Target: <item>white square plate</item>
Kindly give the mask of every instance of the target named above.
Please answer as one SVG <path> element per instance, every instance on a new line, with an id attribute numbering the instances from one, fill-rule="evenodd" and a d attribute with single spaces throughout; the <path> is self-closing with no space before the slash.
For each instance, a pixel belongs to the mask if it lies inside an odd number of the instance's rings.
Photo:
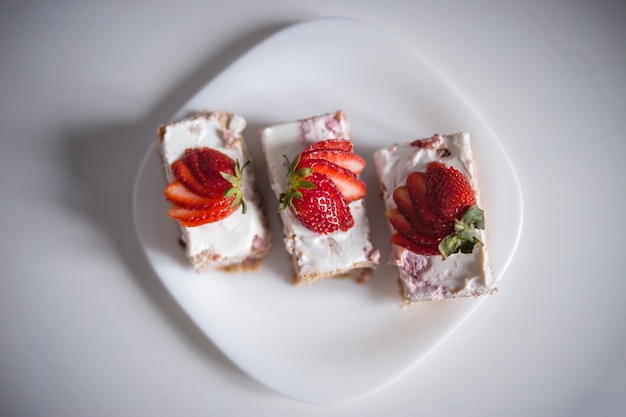
<path id="1" fill-rule="evenodd" d="M 293 287 L 291 264 L 282 242 L 282 232 L 276 212 L 277 202 L 270 189 L 257 132 L 262 127 L 342 109 L 349 117 L 355 150 L 369 162 L 362 177 L 369 187 L 366 199 L 375 247 L 381 251 L 383 265 L 389 253 L 389 233 L 371 155 L 379 148 L 441 133 L 467 131 L 471 135 L 483 197 L 490 251 L 496 276 L 501 277 L 513 256 L 522 230 L 522 204 L 520 187 L 510 160 L 492 131 L 470 105 L 428 62 L 401 40 L 386 31 L 366 23 L 340 18 L 303 23 L 287 28 L 256 46 L 204 87 L 178 113 L 173 119 L 204 109 L 237 112 L 249 121 L 245 135 L 273 233 L 272 249 L 259 271 L 237 274 L 217 272 L 198 274 L 192 269 L 178 243 L 179 231 L 177 224 L 166 216 L 168 205 L 163 197 L 165 178 L 156 145 L 150 149 L 136 181 L 134 207 L 137 232 L 148 259 L 161 281 L 198 326 L 231 360 L 252 377 L 286 396 L 313 403 L 336 403 L 356 399 L 383 388 L 411 369 L 471 314 L 483 299 L 465 299 L 415 305 L 402 309 L 395 266 L 381 265 L 369 283 L 360 286 L 351 280 L 326 280 L 309 287 Z"/>

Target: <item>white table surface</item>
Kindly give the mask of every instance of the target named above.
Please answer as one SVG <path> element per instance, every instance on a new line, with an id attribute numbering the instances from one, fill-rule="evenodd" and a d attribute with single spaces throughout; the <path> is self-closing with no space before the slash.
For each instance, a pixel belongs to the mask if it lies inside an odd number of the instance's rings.
<path id="1" fill-rule="evenodd" d="M 302 416 L 453 415 L 474 416 L 617 416 L 626 414 L 626 243 L 624 153 L 626 149 L 626 7 L 620 2 L 561 2 L 286 1 L 233 0 L 226 2 L 67 2 L 3 2 L 0 6 L 0 327 L 0 416 L 205 416 L 209 415 Z M 405 377 L 376 394 L 349 404 L 324 406 L 301 403 L 274 393 L 239 370 L 195 327 L 162 286 L 143 257 L 131 221 L 131 194 L 135 174 L 159 123 L 166 121 L 190 96 L 243 53 L 277 31 L 297 22 L 328 17 L 349 17 L 371 22 L 404 38 L 454 84 L 476 108 L 502 141 L 520 177 L 524 202 L 524 225 L 519 248 L 495 295 L 489 298 L 456 332 Z"/>

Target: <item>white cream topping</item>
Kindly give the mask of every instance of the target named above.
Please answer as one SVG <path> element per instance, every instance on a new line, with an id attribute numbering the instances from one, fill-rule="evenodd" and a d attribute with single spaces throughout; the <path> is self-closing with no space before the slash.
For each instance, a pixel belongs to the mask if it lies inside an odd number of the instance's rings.
<path id="1" fill-rule="evenodd" d="M 390 263 L 395 264 L 400 268 L 400 278 L 402 282 L 405 297 L 414 301 L 429 300 L 439 300 L 454 294 L 458 296 L 478 294 L 495 289 L 496 285 L 492 275 L 486 245 L 474 250 L 471 254 L 456 253 L 444 260 L 442 256 L 423 256 L 394 245 L 390 257 Z M 439 161 L 460 171 L 470 182 L 475 192 L 478 205 L 482 208 L 470 144 L 469 133 L 458 133 L 451 135 L 435 135 L 431 138 L 421 142 L 421 146 L 413 146 L 409 143 L 379 150 L 374 153 L 374 161 L 383 192 L 383 198 L 387 209 L 396 208 L 392 193 L 397 187 L 405 184 L 407 176 L 412 172 L 417 171 L 425 172 L 427 166 L 430 162 Z M 484 231 L 478 231 L 478 237 L 483 243 L 486 239 Z M 450 153 L 445 157 L 444 148 Z"/>
<path id="2" fill-rule="evenodd" d="M 255 192 L 253 171 L 249 167 L 243 171 L 243 191 L 247 209 L 246 215 L 240 209 L 221 221 L 194 227 L 181 227 L 186 244 L 188 257 L 194 257 L 206 251 L 211 254 L 212 266 L 219 267 L 239 263 L 246 259 L 259 239 L 268 239 L 263 220 L 263 214 L 254 199 Z M 226 127 L 227 116 L 223 113 L 210 113 L 207 117 L 201 116 L 168 125 L 163 136 L 162 149 L 169 181 L 173 180 L 169 165 L 183 156 L 186 149 L 210 147 L 217 150 L 244 164 L 248 158 L 243 141 L 242 133 L 246 126 L 246 120 L 234 114 Z"/>
<path id="3" fill-rule="evenodd" d="M 350 202 L 350 208 L 356 225 L 345 232 L 337 232 L 321 235 L 310 230 L 303 226 L 288 209 L 281 212 L 281 217 L 286 235 L 285 242 L 287 249 L 294 257 L 294 261 L 301 276 L 316 275 L 334 275 L 344 273 L 356 267 L 372 267 L 377 265 L 379 257 L 378 251 L 374 250 L 369 238 L 369 225 L 363 200 Z M 266 128 L 261 131 L 261 139 L 268 166 L 272 188 L 277 197 L 286 190 L 287 182 L 286 176 L 288 167 L 282 155 L 286 155 L 291 162 L 309 144 L 323 140 L 334 138 L 350 139 L 348 122 L 342 112 L 327 114 L 296 122 L 278 125 Z"/>

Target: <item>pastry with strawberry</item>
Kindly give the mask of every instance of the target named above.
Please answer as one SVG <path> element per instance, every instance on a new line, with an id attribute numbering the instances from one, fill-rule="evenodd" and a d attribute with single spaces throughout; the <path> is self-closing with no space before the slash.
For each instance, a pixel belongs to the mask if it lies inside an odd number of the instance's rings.
<path id="1" fill-rule="evenodd" d="M 372 246 L 369 235 L 370 231 L 365 208 L 364 199 L 367 189 L 360 176 L 365 166 L 365 160 L 354 151 L 349 132 L 348 120 L 342 111 L 264 128 L 261 132 L 261 141 L 269 170 L 270 182 L 278 200 L 278 207 L 284 230 L 286 250 L 292 255 L 295 272 L 295 282 L 310 284 L 321 278 L 349 276 L 364 280 L 378 264 L 379 254 Z"/>
<path id="2" fill-rule="evenodd" d="M 242 134 L 247 122 L 240 116 L 223 112 L 203 112 L 189 118 L 159 127 L 158 136 L 168 182 L 163 196 L 172 205 L 166 215 L 179 223 L 188 258 L 197 270 L 210 268 L 230 270 L 251 269 L 257 266 L 264 255 L 268 252 L 270 239 L 265 217 L 261 210 L 253 172 L 250 168 L 250 161 Z"/>
<path id="3" fill-rule="evenodd" d="M 469 136 L 466 132 L 449 135 L 438 135 L 375 151 L 374 159 L 384 201 L 387 209 L 385 213 L 392 231 L 390 241 L 392 245 L 389 262 L 398 266 L 402 293 L 406 302 L 414 302 L 483 295 L 491 293 L 497 289 L 497 282 L 492 274 L 486 242 L 485 222 Z"/>

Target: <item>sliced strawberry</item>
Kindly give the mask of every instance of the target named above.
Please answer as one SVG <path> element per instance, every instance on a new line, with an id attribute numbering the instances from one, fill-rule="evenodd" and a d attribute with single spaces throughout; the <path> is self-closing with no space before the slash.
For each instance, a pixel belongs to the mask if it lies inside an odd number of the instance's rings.
<path id="1" fill-rule="evenodd" d="M 427 223 L 440 223 L 443 219 L 437 214 L 431 210 L 426 197 L 426 189 L 425 174 L 421 172 L 413 172 L 407 177 L 406 184 L 417 216 Z"/>
<path id="2" fill-rule="evenodd" d="M 234 175 L 235 173 L 235 161 L 224 153 L 214 149 L 206 147 L 200 150 L 196 150 L 200 160 L 200 167 L 205 174 L 212 180 L 216 178 L 222 178 L 221 174 L 224 173 Z"/>
<path id="3" fill-rule="evenodd" d="M 219 209 L 231 206 L 234 199 L 234 197 L 225 198 L 223 196 L 215 198 L 204 197 L 197 194 L 190 190 L 180 181 L 174 181 L 168 185 L 165 191 L 165 198 L 173 204 L 182 208 L 191 209 Z"/>
<path id="4" fill-rule="evenodd" d="M 414 227 L 421 223 L 415 211 L 407 186 L 399 186 L 394 190 L 393 195 L 393 199 L 397 206 L 400 211 Z"/>
<path id="5" fill-rule="evenodd" d="M 439 249 L 435 248 L 428 247 L 421 245 L 417 244 L 407 238 L 399 232 L 394 232 L 391 237 L 391 242 L 396 245 L 403 247 L 411 251 L 425 256 L 429 256 L 440 255 Z"/>
<path id="6" fill-rule="evenodd" d="M 192 227 L 221 220 L 231 214 L 241 205 L 244 215 L 246 211 L 246 205 L 243 199 L 243 171 L 249 163 L 249 161 L 242 166 L 226 155 L 216 150 L 208 148 L 196 149 L 186 149 L 184 156 L 171 165 L 172 172 L 177 179 L 167 186 L 164 197 L 175 206 L 167 212 L 169 216 L 179 221 L 182 226 Z"/>
<path id="7" fill-rule="evenodd" d="M 426 173 L 414 172 L 408 175 L 405 186 L 400 186 L 394 190 L 393 199 L 398 208 L 387 211 L 386 215 L 395 230 L 390 241 L 413 252 L 428 256 L 441 255 L 445 259 L 450 255 L 457 252 L 470 253 L 482 243 L 474 234 L 474 230 L 484 228 L 484 218 L 482 210 L 475 205 L 475 196 L 469 183 L 461 173 L 438 162 L 431 162 L 426 169 Z"/>
<path id="8" fill-rule="evenodd" d="M 329 140 L 320 141 L 307 146 L 304 151 L 315 150 L 338 150 L 348 152 L 352 152 L 353 148 L 352 143 L 348 140 L 344 139 L 327 139 Z"/>
<path id="9" fill-rule="evenodd" d="M 332 181 L 327 176 L 314 172 L 306 177 L 306 181 L 314 186 L 311 188 L 299 188 L 296 193 L 292 193 L 289 202 L 283 202 L 283 207 L 286 203 L 294 215 L 305 227 L 317 233 L 326 234 L 338 231 L 345 231 L 351 228 L 354 224 L 354 220 L 351 214 L 349 207 L 342 197 L 339 191 Z"/>
<path id="10" fill-rule="evenodd" d="M 452 232 L 454 228 L 454 223 L 450 221 L 446 221 L 428 222 L 424 220 L 422 216 L 418 215 L 413 204 L 415 203 L 411 198 L 407 186 L 401 186 L 394 190 L 393 199 L 401 213 L 406 217 L 416 231 L 425 236 L 436 238 L 442 237 Z"/>
<path id="11" fill-rule="evenodd" d="M 198 154 L 195 149 L 187 149 L 185 155 L 182 160 L 189 169 L 193 174 L 197 181 L 206 187 L 209 187 L 210 181 L 209 177 L 203 172 L 200 166 L 200 159 Z"/>
<path id="12" fill-rule="evenodd" d="M 190 168 L 186 165 L 185 160 L 181 159 L 176 161 L 171 165 L 171 169 L 174 176 L 192 192 L 202 197 L 215 198 L 221 197 L 224 194 L 219 194 L 219 192 L 204 185 L 196 178 Z"/>
<path id="13" fill-rule="evenodd" d="M 366 164 L 364 159 L 355 153 L 337 150 L 327 150 L 313 150 L 303 151 L 300 156 L 301 161 L 309 159 L 319 159 L 328 161 L 353 172 L 354 174 L 359 175 L 363 170 Z"/>
<path id="14" fill-rule="evenodd" d="M 415 226 L 415 229 L 422 234 L 426 235 L 426 236 L 439 238 L 445 236 L 450 233 L 454 231 L 454 221 L 445 221 L 433 223 L 427 223 L 422 220 L 422 218 L 418 217 L 419 221 Z"/>
<path id="15" fill-rule="evenodd" d="M 442 238 L 436 238 L 425 236 L 414 229 L 411 224 L 399 209 L 392 209 L 385 212 L 385 214 L 396 231 L 400 233 L 407 238 L 416 244 L 430 248 L 436 248 Z"/>
<path id="16" fill-rule="evenodd" d="M 208 148 L 202 149 L 188 149 L 185 154 L 184 160 L 186 164 L 192 172 L 197 180 L 206 187 L 213 191 L 215 197 L 222 195 L 232 186 L 222 175 L 222 173 L 234 175 L 235 171 L 235 161 L 226 155 L 216 150 Z"/>
<path id="17" fill-rule="evenodd" d="M 281 211 L 288 207 L 299 221 L 307 228 L 321 234 L 325 234 L 337 231 L 345 231 L 354 226 L 354 220 L 350 211 L 349 202 L 364 198 L 366 191 L 366 185 L 358 177 L 359 173 L 365 168 L 365 160 L 352 152 L 352 145 L 348 140 L 338 139 L 332 139 L 309 145 L 292 163 L 286 157 L 289 168 L 287 174 L 287 187 L 280 197 Z"/>
<path id="18" fill-rule="evenodd" d="M 364 182 L 360 180 L 358 176 L 352 172 L 335 164 L 325 160 L 313 159 L 307 159 L 303 161 L 301 160 L 297 167 L 298 169 L 304 167 L 311 168 L 315 172 L 323 174 L 329 177 L 335 184 L 341 193 L 344 199 L 347 203 L 363 198 L 366 193 L 366 186 Z"/>
<path id="19" fill-rule="evenodd" d="M 458 218 L 471 206 L 476 204 L 476 200 L 475 195 L 468 180 L 457 170 L 453 167 L 448 167 L 441 163 L 437 162 L 428 163 L 425 176 L 425 181 L 427 201 L 432 210 L 437 213 L 443 218 L 452 220 Z"/>
<path id="20" fill-rule="evenodd" d="M 190 227 L 200 226 L 201 225 L 218 221 L 223 219 L 231 214 L 237 208 L 231 208 L 230 206 L 226 206 L 226 208 L 197 210 L 191 210 L 175 206 L 167 211 L 168 216 L 176 220 L 178 220 L 181 226 Z"/>

